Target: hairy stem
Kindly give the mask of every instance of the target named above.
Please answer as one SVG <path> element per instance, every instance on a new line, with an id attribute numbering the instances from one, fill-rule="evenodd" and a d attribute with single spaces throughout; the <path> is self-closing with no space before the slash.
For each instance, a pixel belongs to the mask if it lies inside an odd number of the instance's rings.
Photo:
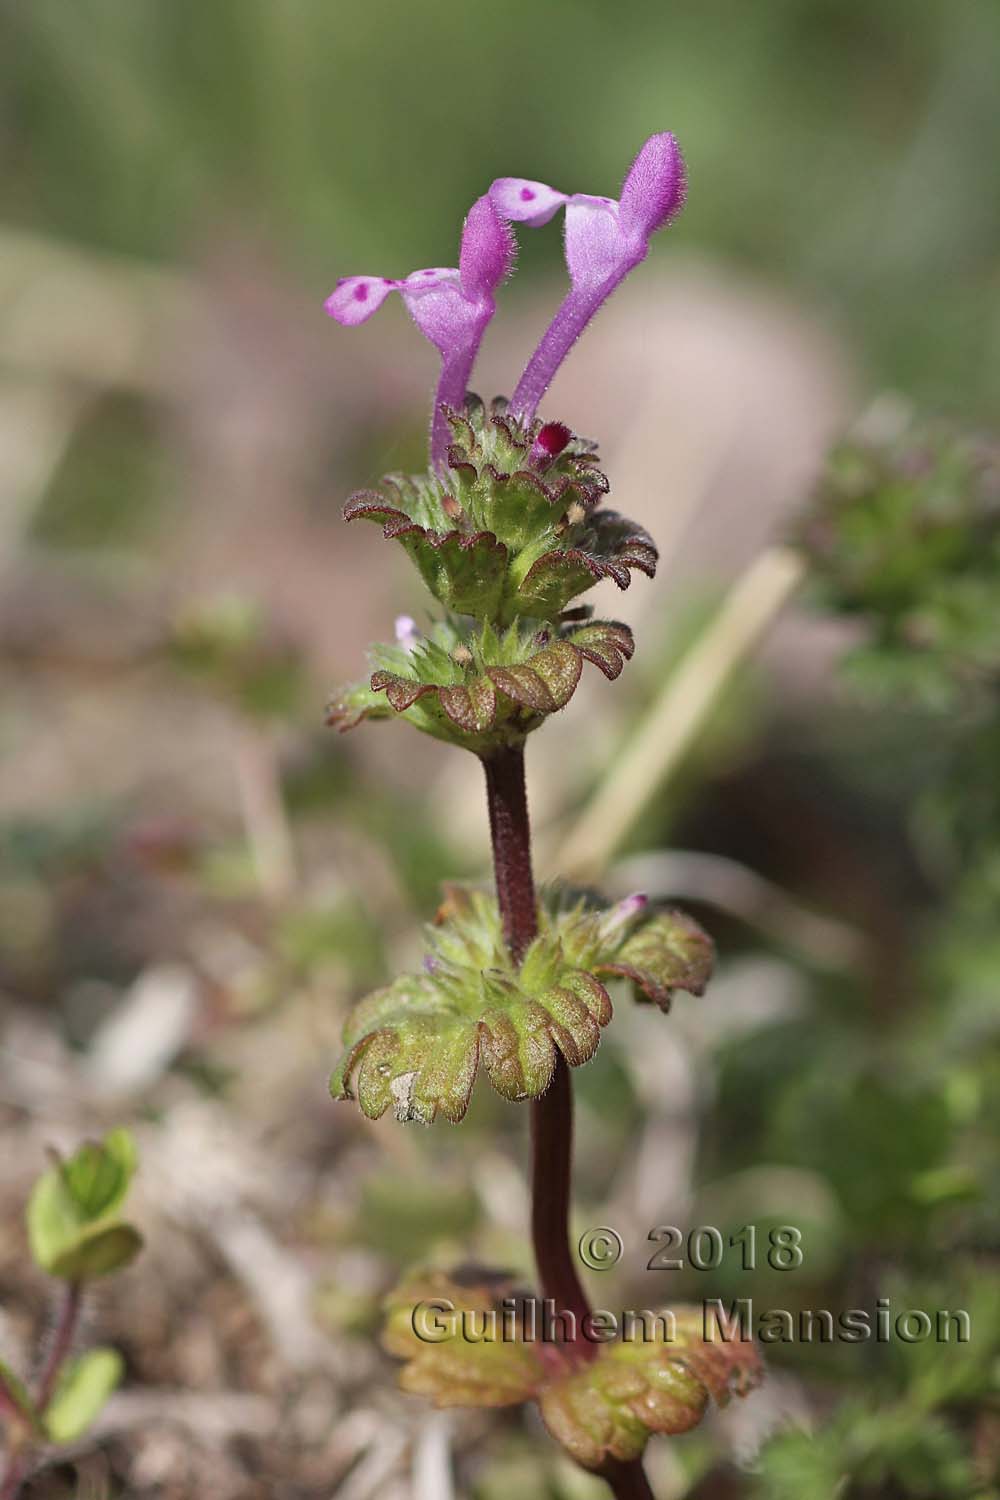
<path id="1" fill-rule="evenodd" d="M 66 1287 L 48 1353 L 38 1383 L 36 1402 L 39 1411 L 44 1412 L 51 1400 L 63 1364 L 70 1350 L 77 1331 L 82 1298 L 82 1289 L 79 1283 L 71 1283 Z"/>
<path id="2" fill-rule="evenodd" d="M 656 1500 L 645 1473 L 640 1459 L 625 1462 L 609 1458 L 598 1472 L 610 1487 L 617 1500 Z"/>
<path id="3" fill-rule="evenodd" d="M 486 781 L 496 889 L 505 940 L 516 963 L 520 962 L 537 932 L 537 911 L 531 859 L 530 832 L 526 793 L 523 746 L 500 748 L 483 758 Z"/>
<path id="4" fill-rule="evenodd" d="M 532 1163 L 532 1232 L 534 1252 L 542 1295 L 554 1301 L 556 1313 L 571 1312 L 576 1321 L 578 1335 L 591 1309 L 579 1279 L 569 1242 L 570 1187 L 573 1121 L 572 1086 L 568 1066 L 559 1055 L 549 1090 L 531 1105 Z M 577 1347 L 582 1357 L 593 1357 L 597 1352 L 597 1344 L 585 1340 L 577 1340 Z"/>
<path id="5" fill-rule="evenodd" d="M 572 1093 L 568 1067 L 559 1055 L 549 1090 L 532 1104 L 533 1169 L 532 1176 L 532 1236 L 542 1295 L 554 1302 L 556 1312 L 572 1312 L 578 1325 L 591 1312 L 578 1278 L 569 1243 L 569 1220 L 572 1132 Z M 518 963 L 537 932 L 537 903 L 531 864 L 530 829 L 526 795 L 523 747 L 506 747 L 484 758 L 496 887 L 505 940 Z"/>
<path id="6" fill-rule="evenodd" d="M 582 1360 L 595 1357 L 598 1345 L 578 1336 L 591 1310 L 579 1279 L 569 1240 L 569 1222 L 573 1119 L 572 1087 L 568 1066 L 560 1055 L 547 1093 L 531 1104 L 532 1162 L 532 1238 L 541 1294 L 552 1303 L 555 1313 L 571 1313 L 577 1329 L 576 1351 Z M 523 747 L 501 748 L 483 759 L 486 781 L 496 889 L 505 939 L 516 962 L 520 961 L 537 931 L 537 903 L 532 870 Z M 600 1471 L 617 1500 L 654 1500 L 639 1459 L 626 1464 L 610 1459 Z"/>

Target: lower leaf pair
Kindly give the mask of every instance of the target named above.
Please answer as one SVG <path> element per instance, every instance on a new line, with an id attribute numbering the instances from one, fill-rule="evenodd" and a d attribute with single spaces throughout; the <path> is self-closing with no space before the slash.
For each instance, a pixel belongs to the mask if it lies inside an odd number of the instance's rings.
<path id="1" fill-rule="evenodd" d="M 406 1361 L 399 1381 L 405 1390 L 430 1398 L 438 1406 L 501 1407 L 534 1400 L 551 1435 L 583 1466 L 597 1470 L 609 1460 L 627 1462 L 640 1457 L 651 1434 L 680 1434 L 699 1424 L 711 1398 L 722 1407 L 735 1395 L 746 1395 L 761 1379 L 762 1367 L 756 1347 L 735 1328 L 707 1318 L 696 1306 L 615 1317 L 608 1313 L 593 1313 L 590 1328 L 575 1328 L 576 1338 L 556 1340 L 545 1328 L 547 1314 L 565 1336 L 569 1314 L 549 1310 L 493 1272 L 477 1271 L 450 1277 L 440 1272 L 419 1273 L 407 1279 L 389 1298 L 383 1343 L 388 1352 Z"/>

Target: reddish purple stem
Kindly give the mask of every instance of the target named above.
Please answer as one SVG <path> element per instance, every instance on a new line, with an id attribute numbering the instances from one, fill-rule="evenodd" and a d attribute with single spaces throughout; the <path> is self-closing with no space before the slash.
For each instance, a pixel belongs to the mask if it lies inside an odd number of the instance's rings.
<path id="1" fill-rule="evenodd" d="M 82 1296 L 81 1286 L 77 1283 L 69 1283 L 66 1287 L 50 1346 L 39 1378 L 34 1400 L 37 1411 L 43 1414 L 51 1401 L 62 1367 L 72 1347 L 78 1325 Z M 24 1445 L 16 1448 L 11 1455 L 0 1492 L 0 1500 L 16 1500 L 28 1471 L 28 1456 Z"/>
<path id="2" fill-rule="evenodd" d="M 63 1364 L 70 1351 L 76 1333 L 82 1298 L 82 1289 L 80 1283 L 68 1283 L 48 1353 L 39 1380 L 36 1402 L 39 1411 L 44 1412 L 51 1400 Z"/>
<path id="3" fill-rule="evenodd" d="M 569 1222 L 573 1121 L 572 1088 L 569 1069 L 560 1055 L 548 1091 L 532 1103 L 532 1238 L 541 1294 L 553 1304 L 555 1313 L 568 1312 L 574 1314 L 578 1335 L 591 1310 L 576 1269 L 569 1238 Z M 496 890 L 505 939 L 515 961 L 519 964 L 537 932 L 537 900 L 533 879 L 523 746 L 500 748 L 484 757 Z M 599 1471 L 618 1500 L 654 1500 L 639 1459 L 626 1464 L 610 1459 Z M 597 1344 L 579 1339 L 574 1352 L 581 1360 L 595 1357 Z"/>
<path id="4" fill-rule="evenodd" d="M 537 934 L 537 910 L 532 868 L 523 746 L 499 748 L 483 758 L 486 781 L 496 889 L 505 940 L 516 963 L 520 964 L 528 947 Z"/>
<path id="5" fill-rule="evenodd" d="M 569 1068 L 559 1055 L 548 1091 L 531 1106 L 532 1166 L 532 1238 L 542 1296 L 553 1300 L 556 1313 L 569 1312 L 575 1317 L 578 1333 L 592 1312 L 579 1278 L 569 1244 L 570 1189 L 573 1127 L 573 1099 Z M 597 1343 L 577 1339 L 576 1352 L 581 1359 L 592 1359 L 598 1352 Z"/>
<path id="6" fill-rule="evenodd" d="M 614 1459 L 608 1459 L 598 1472 L 608 1484 L 617 1500 L 656 1500 L 640 1459 L 625 1462 Z"/>

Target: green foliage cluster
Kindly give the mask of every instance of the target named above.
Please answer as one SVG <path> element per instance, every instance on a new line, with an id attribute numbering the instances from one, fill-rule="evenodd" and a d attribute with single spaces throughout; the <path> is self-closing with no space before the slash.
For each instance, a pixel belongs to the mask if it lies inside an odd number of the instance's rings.
<path id="1" fill-rule="evenodd" d="M 251 719 L 286 719 L 296 708 L 303 690 L 302 664 L 292 645 L 273 636 L 259 610 L 245 597 L 229 593 L 190 608 L 177 619 L 166 647 L 173 666 Z"/>
<path id="2" fill-rule="evenodd" d="M 1000 686 L 1000 448 L 994 441 L 943 428 L 908 428 L 890 441 L 848 441 L 834 452 L 800 535 L 814 566 L 820 598 L 830 609 L 865 622 L 870 638 L 847 659 L 852 679 L 874 695 L 889 696 L 934 710 L 959 710 Z"/>
<path id="3" fill-rule="evenodd" d="M 812 1431 L 785 1431 L 763 1449 L 753 1492 L 763 1498 L 903 1496 L 985 1500 L 1000 1494 L 996 1412 L 1000 1363 L 1000 1269 L 997 1234 L 1000 1049 L 1000 945 L 997 941 L 1000 850 L 1000 471 L 995 443 L 949 430 L 916 428 L 882 444 L 853 442 L 838 449 L 802 532 L 811 557 L 816 601 L 858 622 L 866 638 L 844 660 L 844 681 L 854 695 L 862 682 L 867 713 L 918 745 L 924 774 L 900 798 L 927 894 L 909 924 L 896 1000 L 848 983 L 818 985 L 815 1011 L 761 1030 L 739 1047 L 721 1044 L 719 1109 L 740 1122 L 739 1139 L 726 1137 L 733 1166 L 763 1159 L 795 1165 L 834 1189 L 837 1218 L 814 1230 L 837 1244 L 820 1287 L 827 1299 L 849 1307 L 874 1286 L 898 1308 L 965 1309 L 973 1332 L 969 1342 L 890 1343 L 881 1347 L 791 1351 L 790 1360 L 842 1395 L 829 1417 Z"/>
<path id="4" fill-rule="evenodd" d="M 916 831 L 930 870 L 962 895 L 988 904 L 1000 889 L 1000 778 L 995 774 L 1000 752 L 1000 446 L 994 438 L 970 435 L 952 428 L 912 425 L 888 441 L 849 442 L 837 450 L 800 531 L 813 565 L 817 601 L 859 624 L 865 637 L 844 659 L 845 678 L 869 702 L 906 715 L 916 734 L 932 748 L 915 808 Z"/>

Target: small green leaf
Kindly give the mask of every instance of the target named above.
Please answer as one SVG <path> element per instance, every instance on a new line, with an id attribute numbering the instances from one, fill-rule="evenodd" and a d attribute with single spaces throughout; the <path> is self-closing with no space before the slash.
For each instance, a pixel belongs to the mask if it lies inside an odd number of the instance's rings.
<path id="1" fill-rule="evenodd" d="M 64 1182 L 82 1217 L 90 1221 L 107 1216 L 116 1211 L 123 1202 L 137 1164 L 137 1154 L 131 1134 L 123 1128 L 109 1133 L 101 1144 L 86 1142 L 62 1167 Z"/>
<path id="2" fill-rule="evenodd" d="M 30 1246 L 35 1260 L 47 1273 L 72 1280 L 101 1275 L 120 1267 L 134 1256 L 142 1242 L 136 1230 L 116 1222 L 138 1160 L 132 1136 L 125 1129 L 111 1132 L 101 1143 L 87 1142 L 68 1160 L 58 1162 L 37 1180 L 28 1203 L 27 1216 Z"/>
<path id="3" fill-rule="evenodd" d="M 122 1378 L 124 1366 L 120 1355 L 110 1348 L 97 1348 L 86 1353 L 66 1365 L 59 1379 L 53 1397 L 43 1415 L 44 1432 L 52 1442 L 62 1444 L 73 1442 L 85 1433 L 96 1419 Z"/>
<path id="4" fill-rule="evenodd" d="M 122 1269 L 132 1261 L 142 1248 L 143 1240 L 139 1232 L 128 1224 L 118 1224 L 79 1237 L 73 1245 L 57 1256 L 47 1269 L 51 1275 L 69 1281 L 79 1281 L 96 1279 Z"/>
<path id="5" fill-rule="evenodd" d="M 0 1412 L 9 1407 L 13 1407 L 23 1420 L 25 1426 L 33 1432 L 39 1431 L 39 1416 L 34 1403 L 27 1388 L 21 1379 L 4 1361 L 0 1360 Z"/>
<path id="6" fill-rule="evenodd" d="M 78 1238 L 84 1221 L 66 1185 L 61 1169 L 56 1166 L 43 1174 L 36 1183 L 29 1200 L 27 1214 L 30 1247 L 35 1260 L 43 1270 L 50 1272 L 53 1264 Z"/>

